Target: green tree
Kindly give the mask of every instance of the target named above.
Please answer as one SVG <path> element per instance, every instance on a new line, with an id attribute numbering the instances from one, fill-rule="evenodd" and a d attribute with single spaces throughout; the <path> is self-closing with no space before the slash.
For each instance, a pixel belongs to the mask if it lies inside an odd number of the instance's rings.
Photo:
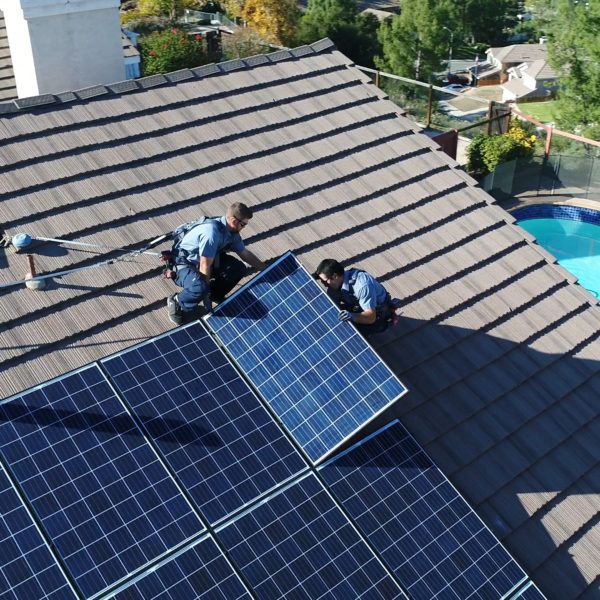
<path id="1" fill-rule="evenodd" d="M 297 44 L 309 44 L 323 38 L 328 37 L 333 41 L 338 49 L 357 64 L 364 66 L 373 66 L 373 56 L 382 51 L 377 36 L 379 21 L 372 15 L 358 13 L 355 0 L 309 0 L 308 9 L 301 19 L 296 40 Z"/>
<path id="2" fill-rule="evenodd" d="M 300 12 L 297 6 L 296 0 L 246 0 L 241 15 L 246 22 L 252 28 L 265 40 L 272 43 L 282 45 L 288 45 L 294 38 L 300 16 Z"/>
<path id="3" fill-rule="evenodd" d="M 492 46 L 501 44 L 505 41 L 508 27 L 513 27 L 517 24 L 518 0 L 464 0 L 464 26 L 463 37 L 469 36 L 476 42 L 484 42 Z"/>
<path id="4" fill-rule="evenodd" d="M 585 136 L 600 140 L 600 3 L 597 1 L 555 0 L 556 16 L 550 26 L 549 56 L 551 64 L 559 73 L 559 89 L 556 108 L 557 126 L 580 132 Z"/>
<path id="5" fill-rule="evenodd" d="M 401 13 L 385 21 L 379 29 L 379 37 L 382 47 L 382 56 L 375 59 L 375 63 L 379 69 L 403 76 L 423 80 L 427 80 L 435 73 L 440 71 L 447 57 L 450 32 L 456 30 L 456 24 L 453 18 L 452 3 L 445 0 L 414 0 L 404 3 Z"/>
<path id="6" fill-rule="evenodd" d="M 185 68 L 191 68 L 212 62 L 213 58 L 206 51 L 202 37 L 198 35 L 190 36 L 182 30 L 175 28 L 171 28 L 160 32 L 155 32 L 149 35 L 140 37 L 140 50 L 142 65 L 142 71 L 144 76 L 169 72 Z"/>

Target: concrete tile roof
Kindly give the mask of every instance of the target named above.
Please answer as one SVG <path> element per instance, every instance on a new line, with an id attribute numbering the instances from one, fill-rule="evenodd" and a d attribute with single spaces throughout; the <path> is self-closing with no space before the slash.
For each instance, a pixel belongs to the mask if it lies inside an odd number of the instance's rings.
<path id="1" fill-rule="evenodd" d="M 492 55 L 503 64 L 510 64 L 528 62 L 532 62 L 536 60 L 547 60 L 547 46 L 544 44 L 514 44 L 509 46 L 490 48 L 485 52 Z"/>
<path id="2" fill-rule="evenodd" d="M 344 57 L 324 41 L 311 47 L 71 93 L 16 102 L 0 116 L 0 221 L 8 236 L 25 231 L 33 235 L 134 249 L 200 214 L 219 215 L 234 200 L 253 205 L 256 215 L 244 233 L 251 248 L 264 258 L 292 249 L 309 269 L 328 255 L 373 272 L 403 304 L 401 322 L 372 343 L 410 390 L 394 410 L 550 598 L 599 598 L 600 431 L 600 313 L 594 299 L 529 238 L 500 207 L 425 136 Z M 112 264 L 53 279 L 44 292 L 15 287 L 1 288 L 0 397 L 5 397 L 169 329 L 164 300 L 176 287 L 161 278 L 157 258 L 102 249 L 44 243 L 32 248 L 38 272 L 53 272 L 113 259 Z M 23 278 L 26 268 L 25 256 L 0 250 L 1 283 Z"/>

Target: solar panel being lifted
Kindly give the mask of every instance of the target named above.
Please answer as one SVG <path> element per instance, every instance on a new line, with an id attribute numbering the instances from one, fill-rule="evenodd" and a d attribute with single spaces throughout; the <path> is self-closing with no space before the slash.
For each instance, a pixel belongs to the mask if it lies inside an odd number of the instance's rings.
<path id="1" fill-rule="evenodd" d="M 93 596 L 190 539 L 205 528 L 97 367 L 92 366 L 41 386 L 0 404 L 0 451 L 14 477 L 84 596 Z"/>
<path id="2" fill-rule="evenodd" d="M 6 600 L 77 600 L 74 593 L 29 514 L 9 480 L 4 470 L 0 466 L 0 598 Z"/>
<path id="3" fill-rule="evenodd" d="M 362 599 L 377 600 L 407 599 L 398 585 L 363 540 L 314 475 L 310 474 L 261 502 L 256 507 L 216 530 L 216 535 L 258 598 L 268 600 L 277 598 L 339 600 Z"/>
<path id="4" fill-rule="evenodd" d="M 347 510 L 359 529 L 381 555 L 385 563 L 396 575 L 411 597 L 417 600 L 443 599 L 448 600 L 488 600 L 504 598 L 526 580 L 526 575 L 423 450 L 399 422 L 395 421 L 320 467 L 319 472 L 336 500 Z"/>
<path id="5" fill-rule="evenodd" d="M 190 548 L 186 548 L 143 575 L 127 586 L 107 598 L 119 600 L 251 600 L 250 595 L 240 579 L 219 549 L 212 538 L 207 536 Z"/>
<path id="6" fill-rule="evenodd" d="M 206 321 L 244 372 L 313 463 L 317 463 L 330 454 L 350 436 L 405 393 L 406 389 L 350 323 L 338 321 L 338 309 L 293 255 L 288 252 L 217 307 Z"/>
<path id="7" fill-rule="evenodd" d="M 162 336 L 107 359 L 102 363 L 112 381 L 159 450 L 209 522 L 215 523 L 306 468 L 307 464 L 201 324 L 196 323 Z"/>

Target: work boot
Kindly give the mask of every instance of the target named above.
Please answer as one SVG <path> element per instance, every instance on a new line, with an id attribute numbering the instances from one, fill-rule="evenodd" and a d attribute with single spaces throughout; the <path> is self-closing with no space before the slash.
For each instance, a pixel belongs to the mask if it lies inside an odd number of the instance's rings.
<path id="1" fill-rule="evenodd" d="M 183 312 L 177 298 L 177 294 L 173 294 L 167 298 L 167 305 L 169 320 L 177 326 L 182 325 L 184 321 Z"/>

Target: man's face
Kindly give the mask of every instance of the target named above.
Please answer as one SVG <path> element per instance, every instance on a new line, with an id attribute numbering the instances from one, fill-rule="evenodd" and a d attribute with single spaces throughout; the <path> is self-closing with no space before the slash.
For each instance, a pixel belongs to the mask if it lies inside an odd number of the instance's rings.
<path id="1" fill-rule="evenodd" d="M 239 219 L 234 216 L 230 216 L 232 217 L 228 217 L 227 222 L 230 229 L 235 232 L 239 233 L 249 224 L 249 219 Z"/>
<path id="2" fill-rule="evenodd" d="M 334 290 L 338 290 L 341 286 L 343 282 L 343 275 L 335 274 L 334 273 L 331 277 L 327 277 L 324 273 L 320 273 L 318 276 L 321 283 L 326 287 L 330 288 Z"/>

